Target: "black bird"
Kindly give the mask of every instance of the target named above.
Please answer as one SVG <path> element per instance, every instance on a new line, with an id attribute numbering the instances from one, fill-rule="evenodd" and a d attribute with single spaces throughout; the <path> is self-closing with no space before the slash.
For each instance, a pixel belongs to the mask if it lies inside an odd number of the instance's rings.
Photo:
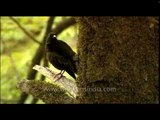
<path id="1" fill-rule="evenodd" d="M 48 37 L 46 41 L 45 47 L 46 51 L 46 55 L 49 62 L 56 68 L 62 71 L 59 74 L 61 75 L 59 79 L 62 77 L 65 71 L 71 76 L 75 79 L 76 79 L 75 73 L 77 73 L 76 65 L 74 59 L 73 59 L 76 54 L 71 48 L 69 45 L 64 42 L 60 40 L 57 40 L 56 35 L 52 33 L 50 33 L 49 32 Z M 56 77 L 58 75 L 57 73 Z"/>

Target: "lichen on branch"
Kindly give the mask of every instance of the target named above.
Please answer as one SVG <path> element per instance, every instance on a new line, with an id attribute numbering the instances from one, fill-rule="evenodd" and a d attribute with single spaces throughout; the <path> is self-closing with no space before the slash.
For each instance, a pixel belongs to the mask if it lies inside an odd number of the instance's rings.
<path id="1" fill-rule="evenodd" d="M 36 81 L 26 80 L 22 80 L 18 83 L 17 87 L 23 92 L 33 95 L 35 97 L 40 99 L 47 104 L 67 104 L 76 103 L 76 102 L 75 98 L 74 98 L 68 94 L 67 94 L 68 92 L 66 90 L 62 89 L 57 85 L 52 84 L 44 81 Z"/>
<path id="2" fill-rule="evenodd" d="M 61 103 L 59 104 L 68 103 L 76 103 L 76 98 L 78 90 L 76 83 L 66 78 L 65 76 L 60 79 L 57 81 L 55 81 L 55 77 L 54 79 L 55 73 L 50 70 L 49 68 L 37 65 L 36 65 L 32 68 L 35 70 L 36 70 L 43 75 L 49 79 L 53 82 L 53 84 L 45 81 L 37 81 L 23 80 L 19 82 L 17 86 L 21 91 L 26 93 L 29 94 L 33 95 L 35 98 L 39 98 L 40 99 L 46 103 Z"/>
<path id="3" fill-rule="evenodd" d="M 53 71 L 49 69 L 49 68 L 37 65 L 36 65 L 32 68 L 35 70 L 36 70 L 43 75 L 49 79 L 53 82 L 55 83 L 53 84 L 56 84 L 60 86 L 67 91 L 73 96 L 76 97 L 78 90 L 78 89 L 75 82 L 68 79 L 64 76 L 62 78 L 55 82 L 55 77 L 54 79 L 55 74 L 56 73 L 52 72 Z"/>

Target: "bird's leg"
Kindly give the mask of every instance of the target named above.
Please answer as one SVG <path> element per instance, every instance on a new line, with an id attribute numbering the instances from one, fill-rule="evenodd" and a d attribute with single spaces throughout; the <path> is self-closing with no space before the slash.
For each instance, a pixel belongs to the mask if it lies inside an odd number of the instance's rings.
<path id="1" fill-rule="evenodd" d="M 62 74 L 63 70 L 61 70 L 61 72 L 55 75 L 54 78 L 58 77 L 57 76 Z"/>
<path id="2" fill-rule="evenodd" d="M 55 82 L 62 78 L 65 71 L 63 69 L 58 75 L 60 74 L 60 78 L 59 76 L 55 81 Z"/>

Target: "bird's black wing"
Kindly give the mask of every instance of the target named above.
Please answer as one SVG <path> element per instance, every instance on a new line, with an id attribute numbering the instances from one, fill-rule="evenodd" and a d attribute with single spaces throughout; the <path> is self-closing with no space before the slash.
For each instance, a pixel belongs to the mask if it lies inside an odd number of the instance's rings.
<path id="1" fill-rule="evenodd" d="M 71 59 L 73 59 L 73 56 L 76 54 L 71 48 L 68 44 L 60 40 L 58 40 L 58 44 L 57 49 L 58 53 L 62 55 L 63 56 L 67 57 Z"/>
<path id="2" fill-rule="evenodd" d="M 70 48 L 71 47 L 64 42 L 59 40 L 58 39 L 55 43 L 51 44 L 46 44 L 47 52 L 51 53 L 51 57 L 52 55 L 53 57 L 52 59 L 56 61 L 51 63 L 53 64 L 53 63 L 58 67 L 56 68 L 60 69 L 59 65 L 56 64 L 60 64 L 64 65 L 66 72 L 68 69 L 68 73 L 71 69 L 71 71 L 77 73 L 76 65 L 74 59 L 73 61 L 73 57 L 77 54 Z M 58 60 L 59 63 L 56 62 L 57 60 L 53 59 L 56 58 L 58 58 Z"/>
<path id="3" fill-rule="evenodd" d="M 58 63 L 59 64 L 63 67 L 65 71 L 75 79 L 76 79 L 75 74 L 74 73 L 75 69 L 73 65 L 73 64 L 70 59 L 63 56 L 59 56 L 58 59 L 56 59 Z"/>

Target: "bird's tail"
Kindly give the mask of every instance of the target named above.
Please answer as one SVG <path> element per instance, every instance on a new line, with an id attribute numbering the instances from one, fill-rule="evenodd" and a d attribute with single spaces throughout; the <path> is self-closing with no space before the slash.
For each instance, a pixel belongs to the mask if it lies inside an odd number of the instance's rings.
<path id="1" fill-rule="evenodd" d="M 76 79 L 76 77 L 74 73 L 75 72 L 69 71 L 71 70 L 66 70 L 67 73 L 75 79 Z"/>

